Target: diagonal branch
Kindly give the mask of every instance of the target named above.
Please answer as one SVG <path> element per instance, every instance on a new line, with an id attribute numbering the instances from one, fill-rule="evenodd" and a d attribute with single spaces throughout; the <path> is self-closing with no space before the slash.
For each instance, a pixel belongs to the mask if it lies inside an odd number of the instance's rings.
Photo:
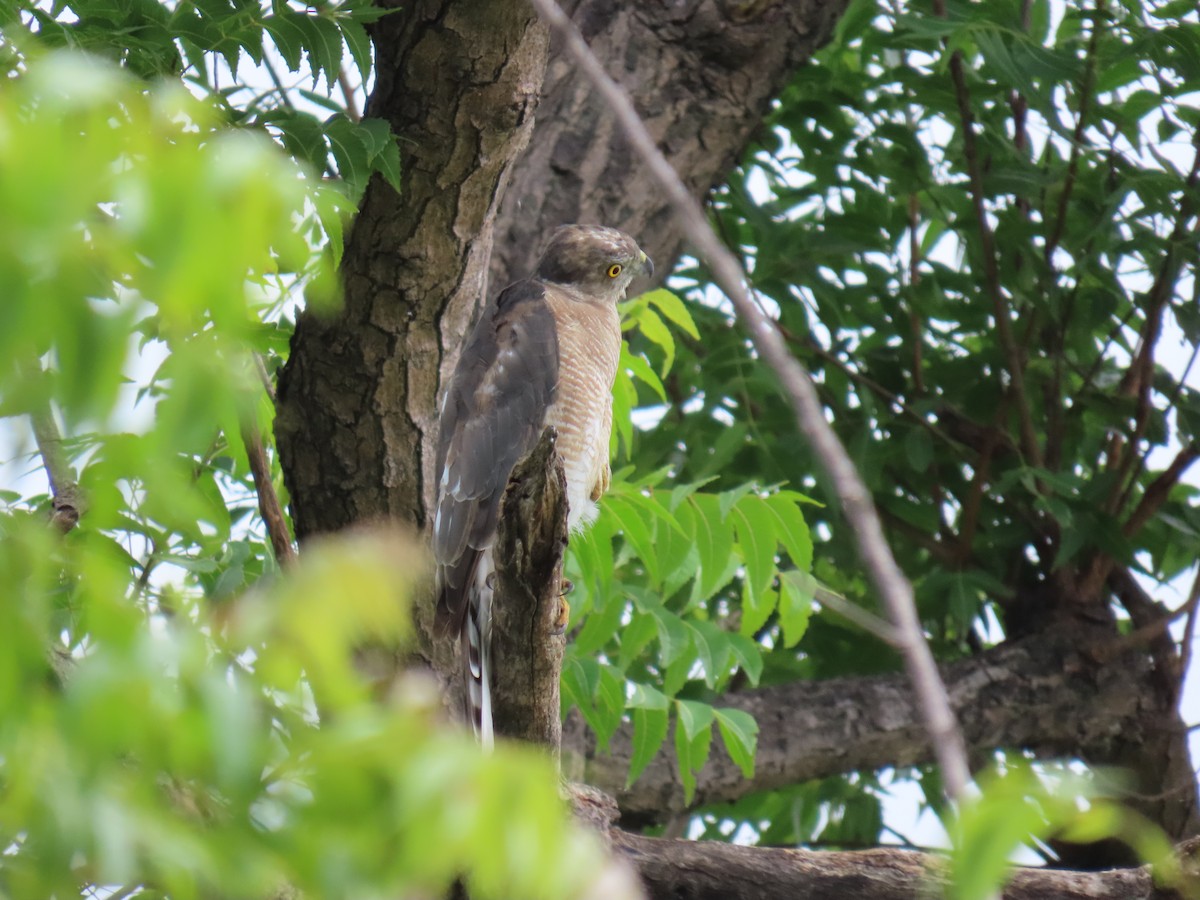
<path id="1" fill-rule="evenodd" d="M 844 448 L 825 419 L 817 393 L 807 372 L 789 352 L 775 325 L 757 309 L 746 288 L 745 274 L 711 229 L 701 208 L 655 145 L 624 91 L 607 75 L 573 23 L 552 0 L 532 0 L 539 14 L 564 42 L 567 49 L 614 114 L 632 148 L 643 161 L 670 202 L 674 216 L 726 295 L 731 299 L 758 352 L 776 374 L 796 416 L 797 422 L 833 485 L 855 538 L 868 574 L 902 643 L 905 664 L 919 701 L 922 718 L 939 763 L 948 794 L 955 799 L 963 796 L 971 779 L 964 744 L 917 615 L 911 586 L 897 565 L 887 545 L 871 497 Z"/>
<path id="2" fill-rule="evenodd" d="M 287 517 L 283 509 L 271 477 L 271 468 L 257 423 L 246 417 L 241 426 L 241 436 L 245 447 L 258 501 L 259 510 L 265 525 L 277 563 L 282 567 L 292 562 L 296 555 L 292 542 Z"/>
<path id="3" fill-rule="evenodd" d="M 1024 381 L 1024 365 L 1012 329 L 1009 305 L 1000 286 L 999 268 L 993 232 L 987 218 L 981 165 L 975 139 L 974 121 L 961 51 L 955 50 L 951 56 L 950 69 L 961 120 L 964 153 L 970 181 L 972 201 L 977 220 L 984 266 L 985 285 L 992 302 L 998 337 L 1003 350 L 1020 421 L 1022 449 L 1030 466 L 1042 466 L 1042 457 Z M 947 14 L 944 0 L 934 0 L 934 12 L 944 19 Z"/>
<path id="4" fill-rule="evenodd" d="M 30 411 L 30 418 L 35 440 L 45 468 L 51 495 L 51 525 L 64 534 L 73 529 L 86 509 L 86 502 L 63 448 L 63 439 L 54 415 L 51 400 L 47 397 L 39 402 L 37 408 Z M 37 362 L 21 367 L 22 374 L 29 380 L 45 378 L 45 373 Z"/>

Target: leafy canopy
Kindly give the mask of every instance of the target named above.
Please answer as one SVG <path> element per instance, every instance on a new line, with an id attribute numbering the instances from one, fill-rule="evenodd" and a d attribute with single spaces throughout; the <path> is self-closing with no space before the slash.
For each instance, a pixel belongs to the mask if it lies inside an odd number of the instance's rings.
<path id="1" fill-rule="evenodd" d="M 0 892 L 6 896 L 72 896 L 88 886 L 140 888 L 143 895 L 261 897 L 285 890 L 323 897 L 444 893 L 461 876 L 475 897 L 579 897 L 597 877 L 603 856 L 591 838 L 567 825 L 553 770 L 530 752 L 507 748 L 485 758 L 468 736 L 442 729 L 440 698 L 420 679 L 403 680 L 382 704 L 354 665 L 355 650 L 369 644 L 392 652 L 408 638 L 407 600 L 424 571 L 423 557 L 407 535 L 363 534 L 308 548 L 294 570 L 280 574 L 253 516 L 243 435 L 268 428 L 270 409 L 254 366 L 287 338 L 278 310 L 298 284 L 314 303 L 329 294 L 330 260 L 323 250 L 346 202 L 253 129 L 231 128 L 207 97 L 196 98 L 174 81 L 139 81 L 110 63 L 71 51 L 50 51 L 27 39 L 4 45 L 12 62 L 0 98 L 0 351 L 19 365 L 0 369 L 5 414 L 28 414 L 46 428 L 60 417 L 88 504 L 79 527 L 64 535 L 46 526 L 44 497 L 6 492 L 0 523 L 0 808 Z M 131 422 L 129 371 L 147 419 Z"/>

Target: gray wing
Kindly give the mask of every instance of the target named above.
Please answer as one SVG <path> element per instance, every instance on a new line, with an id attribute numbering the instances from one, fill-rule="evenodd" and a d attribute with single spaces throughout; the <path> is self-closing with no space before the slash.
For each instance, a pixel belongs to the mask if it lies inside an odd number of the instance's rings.
<path id="1" fill-rule="evenodd" d="M 442 403 L 437 463 L 439 485 L 432 540 L 438 579 L 437 630 L 446 636 L 461 628 L 467 605 L 467 596 L 480 556 L 494 541 L 500 500 L 514 465 L 534 447 L 543 429 L 546 412 L 554 399 L 558 377 L 558 347 L 555 322 L 540 281 L 528 280 L 509 285 L 484 312 L 463 351 Z"/>

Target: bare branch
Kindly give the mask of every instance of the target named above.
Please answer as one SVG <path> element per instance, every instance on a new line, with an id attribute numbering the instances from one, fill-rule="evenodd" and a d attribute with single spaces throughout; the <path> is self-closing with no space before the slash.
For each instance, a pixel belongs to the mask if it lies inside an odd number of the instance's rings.
<path id="1" fill-rule="evenodd" d="M 283 510 L 271 476 L 271 468 L 257 424 L 248 418 L 242 422 L 241 436 L 246 448 L 248 460 L 255 486 L 260 511 L 277 561 L 281 567 L 292 562 L 296 555 L 292 542 L 287 516 Z"/>
<path id="2" fill-rule="evenodd" d="M 50 488 L 52 509 L 50 519 L 51 525 L 63 534 L 73 529 L 86 509 L 86 502 L 63 448 L 63 440 L 49 397 L 39 401 L 38 407 L 30 412 L 30 418 L 36 444 L 44 466 Z M 34 362 L 20 367 L 21 374 L 28 380 L 43 380 L 46 376 L 39 363 Z"/>
<path id="3" fill-rule="evenodd" d="M 1068 206 L 1076 179 L 1079 161 L 1095 77 L 1097 48 L 1100 32 L 1107 24 L 1105 20 L 1106 1 L 1100 0 L 1096 5 L 1091 35 L 1086 53 L 1085 69 L 1081 86 L 1078 116 L 1072 139 L 1072 146 L 1063 186 L 1059 196 L 1054 227 L 1046 243 L 1044 253 L 1047 263 L 1052 265 L 1053 254 L 1061 239 L 1064 230 Z"/>
<path id="4" fill-rule="evenodd" d="M 555 626 L 562 604 L 562 561 L 567 542 L 565 475 L 556 451 L 554 429 L 547 428 L 535 448 L 515 466 L 503 496 L 494 549 L 497 600 L 493 603 L 491 641 L 493 673 L 492 697 L 496 734 L 543 746 L 557 758 L 560 748 L 562 728 L 559 692 L 565 637 Z"/>
<path id="5" fill-rule="evenodd" d="M 635 152 L 640 156 L 671 204 L 675 217 L 727 296 L 731 299 L 758 352 L 776 374 L 792 406 L 796 419 L 837 493 L 868 574 L 903 645 L 903 655 L 950 798 L 962 798 L 970 780 L 965 746 L 916 612 L 912 588 L 897 565 L 887 545 L 871 497 L 844 448 L 825 419 L 818 395 L 807 372 L 789 352 L 775 325 L 757 309 L 746 288 L 746 278 L 739 265 L 708 225 L 703 210 L 685 187 L 649 135 L 624 91 L 607 75 L 573 23 L 552 0 L 532 0 L 541 17 L 563 39 L 567 49 L 611 109 Z"/>
<path id="6" fill-rule="evenodd" d="M 1000 286 L 999 268 L 993 232 L 987 218 L 981 165 L 975 139 L 974 121 L 961 51 L 955 50 L 950 58 L 950 69 L 960 116 L 964 152 L 970 180 L 972 200 L 979 230 L 986 288 L 992 301 L 997 333 L 1005 358 L 1020 423 L 1022 449 L 1031 465 L 1040 467 L 1043 462 L 1024 382 L 1024 366 L 1019 349 L 1013 335 L 1009 305 Z M 934 11 L 939 17 L 946 18 L 945 0 L 934 0 Z"/>
<path id="7" fill-rule="evenodd" d="M 344 67 L 339 67 L 337 78 L 338 84 L 343 96 L 346 108 L 346 116 L 353 122 L 359 122 L 361 118 L 356 99 L 354 89 L 349 80 L 349 78 Z"/>
<path id="8" fill-rule="evenodd" d="M 773 900 L 787 898 L 831 898 L 852 897 L 858 900 L 902 900 L 943 894 L 945 882 L 945 857 L 902 849 L 880 849 L 838 852 L 741 846 L 721 843 L 669 840 L 613 831 L 611 843 L 634 861 L 652 898 L 720 898 L 724 900 Z M 1017 868 L 1002 893 L 1004 900 L 1165 900 L 1181 894 L 1157 883 L 1160 874 L 1145 866 L 1104 872 L 1084 872 L 1037 868 Z M 1194 840 L 1179 846 L 1177 856 L 1189 869 L 1197 847 Z"/>

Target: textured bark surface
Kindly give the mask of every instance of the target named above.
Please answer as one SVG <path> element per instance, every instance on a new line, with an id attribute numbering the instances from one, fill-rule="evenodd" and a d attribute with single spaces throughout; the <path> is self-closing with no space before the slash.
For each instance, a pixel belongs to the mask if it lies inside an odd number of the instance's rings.
<path id="1" fill-rule="evenodd" d="M 301 318 L 280 387 L 276 426 L 298 537 L 335 530 L 359 521 L 389 516 L 422 528 L 434 483 L 432 472 L 436 417 L 435 401 L 441 376 L 449 371 L 483 292 L 495 215 L 511 164 L 528 143 L 547 53 L 547 35 L 523 0 L 414 0 L 376 24 L 377 82 L 366 113 L 389 120 L 400 141 L 403 197 L 376 177 L 369 187 L 346 244 L 343 266 L 345 309 L 334 319 Z"/>
<path id="2" fill-rule="evenodd" d="M 556 452 L 553 429 L 547 429 L 533 451 L 516 465 L 503 497 L 494 556 L 496 563 L 496 587 L 491 640 L 493 659 L 492 699 L 496 735 L 542 745 L 557 757 L 561 739 L 561 719 L 559 690 L 565 635 L 554 632 L 562 602 L 561 587 L 563 556 L 567 541 L 566 484 L 561 461 Z"/>
<path id="3" fill-rule="evenodd" d="M 725 179 L 780 91 L 798 67 L 828 40 L 847 0 L 686 0 L 669 3 L 633 3 L 620 0 L 575 0 L 559 4 L 571 15 L 611 76 L 628 91 L 652 136 L 687 186 L 700 198 Z M 514 170 L 511 185 L 502 203 L 492 267 L 493 283 L 498 286 L 525 275 L 534 263 L 542 236 L 561 223 L 579 222 L 615 225 L 635 236 L 662 274 L 669 273 L 681 250 L 681 232 L 641 164 L 617 133 L 613 117 L 569 60 L 552 51 L 531 146 Z"/>
<path id="4" fill-rule="evenodd" d="M 1110 758 L 1115 744 L 1143 736 L 1157 714 L 1143 691 L 1150 664 L 1136 652 L 1106 665 L 1098 665 L 1081 652 L 1079 635 L 1039 635 L 940 668 L 971 751 L 984 759 L 996 747 L 1022 747 L 1045 757 L 1079 755 L 1101 759 Z M 903 672 L 888 676 L 791 683 L 722 696 L 720 704 L 747 710 L 760 726 L 754 777 L 748 780 L 716 741 L 707 765 L 698 773 L 695 803 L 726 802 L 753 792 L 847 772 L 926 763 L 933 759 L 928 739 L 914 705 L 911 688 Z M 626 724 L 614 736 L 607 754 L 596 750 L 595 736 L 572 715 L 564 733 L 563 766 L 566 777 L 591 784 L 616 796 L 626 825 L 663 821 L 687 808 L 670 740 L 631 788 L 624 787 L 632 752 L 632 731 Z"/>
<path id="5" fill-rule="evenodd" d="M 759 848 L 643 837 L 616 831 L 611 842 L 635 863 L 652 898 L 667 900 L 897 900 L 932 900 L 943 895 L 939 872 L 944 863 L 941 857 L 897 849 L 833 852 Z M 1182 894 L 1156 885 L 1149 867 L 1083 872 L 1047 869 L 1018 869 L 1002 895 L 1005 900 L 1177 900 Z M 1185 862 L 1195 849 L 1191 845 L 1179 848 Z"/>
<path id="6" fill-rule="evenodd" d="M 328 321 L 305 315 L 298 324 L 288 364 L 280 378 L 276 431 L 298 539 L 376 518 L 397 519 L 423 530 L 435 487 L 436 400 L 442 377 L 448 377 L 483 293 L 498 203 L 513 162 L 528 143 L 548 47 L 546 32 L 523 0 L 415 0 L 376 23 L 377 79 L 366 114 L 388 119 L 400 142 L 403 197 L 377 177 L 372 180 L 347 241 L 342 266 L 345 295 L 344 311 Z M 413 611 L 422 647 L 445 682 L 452 683 L 457 656 L 449 642 L 432 641 L 433 594 Z"/>

